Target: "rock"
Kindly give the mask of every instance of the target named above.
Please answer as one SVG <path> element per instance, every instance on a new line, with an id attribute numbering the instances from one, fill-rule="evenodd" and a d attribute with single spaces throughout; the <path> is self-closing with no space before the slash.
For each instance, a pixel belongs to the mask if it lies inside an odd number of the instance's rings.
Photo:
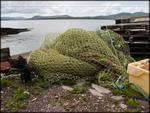
<path id="1" fill-rule="evenodd" d="M 36 100 L 37 100 L 37 98 L 33 98 L 32 101 L 32 102 Z"/>
<path id="2" fill-rule="evenodd" d="M 58 99 L 60 97 L 56 95 L 55 98 L 56 99 Z"/>
<path id="3" fill-rule="evenodd" d="M 127 105 L 121 103 L 121 104 L 118 105 L 123 109 L 126 109 L 127 107 Z"/>
<path id="4" fill-rule="evenodd" d="M 24 91 L 23 93 L 29 95 L 30 93 L 28 91 Z"/>
<path id="5" fill-rule="evenodd" d="M 100 101 L 98 98 L 97 102 L 99 103 Z"/>
<path id="6" fill-rule="evenodd" d="M 83 94 L 81 96 L 83 97 L 87 95 Z"/>
<path id="7" fill-rule="evenodd" d="M 99 86 L 95 84 L 92 84 L 92 88 L 93 88 L 100 93 L 108 94 L 112 92 L 111 91 L 103 87 Z"/>
<path id="8" fill-rule="evenodd" d="M 145 109 L 145 106 L 141 106 L 142 109 Z"/>
<path id="9" fill-rule="evenodd" d="M 104 96 L 102 94 L 97 91 L 93 89 L 89 89 L 89 91 L 93 94 L 91 95 L 98 96 Z"/>
<path id="10" fill-rule="evenodd" d="M 114 106 L 116 105 L 112 105 L 112 108 L 116 107 Z"/>
<path id="11" fill-rule="evenodd" d="M 68 86 L 63 85 L 62 88 L 67 91 L 72 91 L 74 89 Z"/>
<path id="12" fill-rule="evenodd" d="M 62 105 L 67 106 L 70 104 L 67 102 Z"/>
<path id="13" fill-rule="evenodd" d="M 120 96 L 111 96 L 111 98 L 117 101 L 125 100 L 124 99 L 124 97 Z"/>
<path id="14" fill-rule="evenodd" d="M 99 100 L 103 99 L 101 98 L 103 97 L 98 97 Z"/>
<path id="15" fill-rule="evenodd" d="M 1 94 L 5 93 L 3 92 L 5 91 L 1 91 Z"/>
<path id="16" fill-rule="evenodd" d="M 3 109 L 5 108 L 1 108 L 1 111 L 5 110 Z"/>

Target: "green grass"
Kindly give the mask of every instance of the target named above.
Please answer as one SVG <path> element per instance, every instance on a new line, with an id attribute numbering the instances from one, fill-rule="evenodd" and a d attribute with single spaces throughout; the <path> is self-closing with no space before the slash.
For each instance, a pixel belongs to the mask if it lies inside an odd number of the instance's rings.
<path id="1" fill-rule="evenodd" d="M 53 106 L 51 107 L 55 107 L 57 105 L 57 101 L 54 99 L 53 98 L 50 102 L 50 104 Z"/>
<path id="2" fill-rule="evenodd" d="M 87 102 L 88 100 L 86 96 L 80 96 L 79 99 L 83 101 Z"/>
<path id="3" fill-rule="evenodd" d="M 130 98 L 126 100 L 126 104 L 130 107 L 137 107 L 141 104 L 139 102 L 134 99 Z"/>
<path id="4" fill-rule="evenodd" d="M 134 109 L 128 109 L 124 111 L 129 113 L 133 112 L 140 112 Z"/>
<path id="5" fill-rule="evenodd" d="M 38 93 L 44 89 L 47 89 L 49 86 L 49 82 L 45 80 L 36 79 L 38 80 L 34 81 L 36 82 L 29 85 L 30 88 L 31 86 L 31 93 L 34 95 L 38 94 Z"/>
<path id="6" fill-rule="evenodd" d="M 57 83 L 55 84 L 62 84 L 71 86 L 76 84 L 76 80 L 74 79 L 63 79 Z"/>
<path id="7" fill-rule="evenodd" d="M 74 86 L 72 91 L 70 91 L 70 93 L 75 94 L 80 94 L 85 93 L 86 89 L 83 85 L 76 85 Z"/>
<path id="8" fill-rule="evenodd" d="M 9 90 L 11 95 L 8 98 L 5 103 L 5 107 L 9 110 L 14 111 L 21 109 L 25 109 L 27 106 L 27 101 L 30 97 L 32 95 L 38 94 L 40 92 L 44 89 L 48 88 L 49 86 L 49 82 L 45 80 L 37 79 L 35 81 L 25 84 L 21 83 L 21 81 L 19 77 L 17 77 L 13 79 L 1 79 L 1 87 L 3 88 L 8 87 L 11 89 Z M 27 91 L 29 92 L 26 92 Z"/>
<path id="9" fill-rule="evenodd" d="M 14 90 L 14 95 L 13 93 L 12 97 L 10 97 L 6 103 L 6 107 L 8 108 L 17 109 L 21 109 L 26 108 L 27 105 L 25 104 L 25 100 L 29 98 L 31 96 L 29 94 L 25 93 L 25 90 L 21 88 L 18 88 L 15 92 Z"/>
<path id="10" fill-rule="evenodd" d="M 11 80 L 1 79 L 0 82 L 1 82 L 1 86 L 2 88 L 10 86 L 13 84 Z"/>
<path id="11" fill-rule="evenodd" d="M 144 98 L 140 93 L 134 90 L 131 86 L 132 85 L 128 85 L 123 89 L 121 90 L 117 89 L 113 89 L 112 92 L 114 95 L 123 95 L 128 98 Z"/>
<path id="12" fill-rule="evenodd" d="M 18 89 L 17 89 L 15 93 L 13 98 L 17 101 L 21 101 L 29 98 L 31 96 L 29 94 L 25 93 L 25 90 L 20 88 Z"/>
<path id="13" fill-rule="evenodd" d="M 42 88 L 48 88 L 49 86 L 49 82 L 44 80 L 42 80 L 38 82 L 37 83 L 36 85 Z"/>

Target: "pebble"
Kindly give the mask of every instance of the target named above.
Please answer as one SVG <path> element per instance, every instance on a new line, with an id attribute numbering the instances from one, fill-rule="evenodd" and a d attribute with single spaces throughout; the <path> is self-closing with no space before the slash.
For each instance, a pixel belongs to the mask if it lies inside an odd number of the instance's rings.
<path id="1" fill-rule="evenodd" d="M 63 106 L 68 106 L 70 104 L 67 102 L 63 104 L 65 105 Z"/>
<path id="2" fill-rule="evenodd" d="M 103 102 L 104 102 L 104 100 L 100 100 Z"/>
<path id="3" fill-rule="evenodd" d="M 3 92 L 5 91 L 1 91 L 1 94 L 5 93 Z"/>
<path id="4" fill-rule="evenodd" d="M 120 101 L 125 99 L 121 96 L 111 96 L 111 98 L 117 101 Z"/>
<path id="5" fill-rule="evenodd" d="M 56 99 L 58 99 L 60 97 L 56 95 L 55 98 Z"/>
<path id="6" fill-rule="evenodd" d="M 121 104 L 118 105 L 123 109 L 126 109 L 127 107 L 127 105 L 121 103 Z"/>
<path id="7" fill-rule="evenodd" d="M 33 98 L 32 101 L 32 102 L 36 100 L 37 100 L 37 98 Z"/>
<path id="8" fill-rule="evenodd" d="M 145 109 L 145 106 L 141 106 L 142 109 Z"/>
<path id="9" fill-rule="evenodd" d="M 97 101 L 98 102 L 100 102 L 99 98 Z"/>
<path id="10" fill-rule="evenodd" d="M 82 97 L 87 96 L 85 94 L 81 94 Z"/>
<path id="11" fill-rule="evenodd" d="M 112 108 L 116 107 L 114 106 L 116 105 L 112 105 Z"/>
<path id="12" fill-rule="evenodd" d="M 103 97 L 98 97 L 99 100 L 103 99 L 101 98 Z"/>
<path id="13" fill-rule="evenodd" d="M 1 108 L 1 111 L 5 110 L 3 109 L 5 108 Z"/>
<path id="14" fill-rule="evenodd" d="M 68 86 L 63 85 L 62 88 L 67 91 L 72 91 L 74 89 Z"/>

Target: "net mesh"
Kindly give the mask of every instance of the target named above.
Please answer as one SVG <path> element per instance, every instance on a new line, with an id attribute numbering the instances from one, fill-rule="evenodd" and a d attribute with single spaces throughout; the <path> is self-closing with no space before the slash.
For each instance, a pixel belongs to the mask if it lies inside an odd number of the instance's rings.
<path id="1" fill-rule="evenodd" d="M 133 60 L 130 56 L 129 51 L 129 47 L 125 43 L 122 37 L 112 31 L 108 31 L 98 30 L 97 32 L 89 31 L 88 31 L 81 29 L 73 28 L 75 29 L 70 29 L 68 30 L 62 34 L 58 34 L 54 36 L 50 35 L 47 35 L 45 40 L 41 48 L 31 53 L 29 62 L 36 71 L 42 76 L 46 78 L 53 83 L 62 79 L 78 79 L 83 77 L 86 78 L 91 77 L 95 77 L 95 75 L 102 75 L 99 73 L 105 73 L 102 71 L 109 69 L 112 74 L 112 71 L 114 75 L 111 74 L 107 74 L 108 77 L 108 75 L 113 76 L 116 74 L 122 74 L 126 76 L 126 71 L 125 64 L 126 64 Z M 115 46 L 115 52 L 114 50 L 112 46 L 114 46 Z M 55 39 L 51 41 L 52 37 L 56 37 L 52 39 Z M 113 45 L 112 44 L 112 39 L 113 41 Z"/>

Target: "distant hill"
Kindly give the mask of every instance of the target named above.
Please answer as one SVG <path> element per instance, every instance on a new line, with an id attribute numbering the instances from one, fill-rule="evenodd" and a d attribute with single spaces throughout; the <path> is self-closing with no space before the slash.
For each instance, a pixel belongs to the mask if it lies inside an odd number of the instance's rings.
<path id="1" fill-rule="evenodd" d="M 40 20 L 55 19 L 112 19 L 125 18 L 132 17 L 145 16 L 149 16 L 149 13 L 140 12 L 132 13 L 128 13 L 122 12 L 124 13 L 120 13 L 106 16 L 90 16 L 78 17 L 74 17 L 67 15 L 62 15 L 48 16 L 39 16 L 41 15 L 34 16 L 31 18 L 17 17 L 1 17 L 1 20 Z"/>
<path id="2" fill-rule="evenodd" d="M 1 17 L 1 20 L 26 20 L 28 18 L 20 17 Z"/>
<path id="3" fill-rule="evenodd" d="M 29 18 L 29 20 L 40 19 L 64 19 L 73 18 L 71 16 L 67 15 L 63 15 L 49 16 L 43 16 L 37 15 L 39 16 L 35 16 L 31 18 Z"/>
<path id="4" fill-rule="evenodd" d="M 137 13 L 120 13 L 112 15 L 104 16 L 95 16 L 95 18 L 108 19 L 112 19 L 125 18 L 132 17 L 145 16 L 149 16 L 149 13 L 139 12 L 135 12 Z"/>

